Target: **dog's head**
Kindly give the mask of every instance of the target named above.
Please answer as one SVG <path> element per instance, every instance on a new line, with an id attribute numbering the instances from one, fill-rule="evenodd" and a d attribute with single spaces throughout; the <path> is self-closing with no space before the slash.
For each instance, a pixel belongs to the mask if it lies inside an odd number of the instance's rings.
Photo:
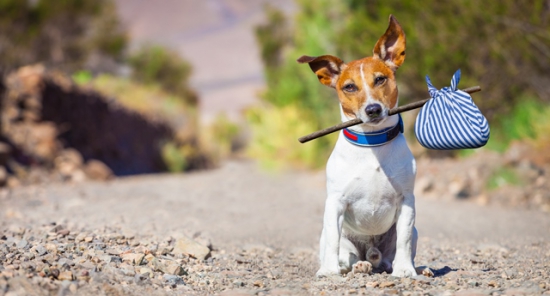
<path id="1" fill-rule="evenodd" d="M 396 19 L 390 15 L 388 28 L 385 33 L 377 42 L 373 51 L 373 56 L 353 61 L 347 64 L 337 57 L 329 55 L 316 57 L 302 56 L 297 61 L 301 63 L 308 63 L 313 72 L 317 75 L 319 81 L 323 84 L 336 89 L 344 114 L 349 118 L 359 118 L 365 123 L 372 126 L 380 125 L 387 118 L 389 110 L 397 106 L 398 94 L 397 85 L 395 79 L 395 71 L 401 66 L 405 59 L 405 49 L 406 45 L 405 34 Z"/>

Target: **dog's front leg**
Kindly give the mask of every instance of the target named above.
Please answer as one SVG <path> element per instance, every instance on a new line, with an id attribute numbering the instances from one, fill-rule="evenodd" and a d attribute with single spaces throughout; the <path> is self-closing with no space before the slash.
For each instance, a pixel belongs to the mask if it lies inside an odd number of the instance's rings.
<path id="1" fill-rule="evenodd" d="M 413 248 L 416 247 L 412 245 L 417 242 L 414 237 L 415 207 L 414 195 L 410 193 L 404 196 L 404 199 L 400 209 L 398 218 L 396 224 L 396 232 L 397 236 L 396 243 L 396 252 L 393 264 L 393 270 L 392 275 L 399 277 L 409 277 L 417 275 L 414 267 Z"/>
<path id="2" fill-rule="evenodd" d="M 326 201 L 323 224 L 323 229 L 320 242 L 320 254 L 321 266 L 317 273 L 316 272 L 317 277 L 340 274 L 339 259 L 339 246 L 343 220 L 344 205 L 339 199 L 340 196 L 333 196 L 328 197 Z"/>

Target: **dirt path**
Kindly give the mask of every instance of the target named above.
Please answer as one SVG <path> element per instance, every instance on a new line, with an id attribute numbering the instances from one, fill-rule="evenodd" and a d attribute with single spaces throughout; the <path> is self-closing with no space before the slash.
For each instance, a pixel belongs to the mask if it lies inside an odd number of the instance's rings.
<path id="1" fill-rule="evenodd" d="M 0 233 L 6 249 L 3 254 L 0 239 L 0 263 L 12 254 L 22 239 L 27 239 L 31 253 L 42 243 L 48 246 L 46 237 L 53 225 L 62 225 L 74 234 L 85 233 L 96 238 L 79 248 L 95 249 L 123 259 L 121 252 L 137 252 L 141 245 L 145 254 L 153 252 L 162 245 L 173 246 L 183 234 L 205 244 L 210 241 L 213 247 L 210 260 L 202 261 L 174 256 L 187 271 L 179 284 L 169 285 L 165 273 L 151 272 L 149 282 L 140 283 L 140 274 L 148 264 L 133 266 L 130 274 L 116 275 L 124 266 L 124 262 L 94 262 L 92 254 L 90 272 L 95 272 L 91 279 L 74 276 L 73 281 L 48 280 L 50 291 L 75 291 L 80 294 L 105 292 L 112 287 L 120 294 L 159 293 L 195 294 L 237 293 L 281 295 L 286 294 L 317 294 L 324 291 L 330 294 L 415 292 L 474 291 L 486 294 L 516 292 L 540 294 L 550 289 L 550 216 L 540 212 L 479 206 L 469 202 L 446 202 L 417 198 L 417 225 L 420 235 L 417 265 L 427 265 L 436 271 L 436 277 L 402 280 L 383 274 L 368 276 L 359 275 L 340 279 L 316 280 L 313 276 L 317 268 L 316 255 L 324 202 L 324 178 L 322 174 L 296 173 L 273 175 L 262 172 L 249 162 L 232 161 L 217 170 L 186 175 L 163 175 L 130 177 L 109 182 L 24 188 L 0 194 Z M 25 264 L 25 258 L 22 252 L 2 262 L 6 289 L 10 291 L 26 284 L 13 282 L 18 272 L 4 274 L 15 268 L 8 265 Z M 70 251 L 64 249 L 64 253 L 59 251 L 51 268 Z M 86 261 L 86 254 L 75 254 L 72 261 Z M 45 287 L 42 281 L 28 283 L 27 290 L 34 286 Z M 110 238 L 116 236 L 124 237 L 124 243 L 116 244 Z M 75 271 L 83 269 L 78 263 L 64 269 Z M 99 239 L 107 246 L 92 245 Z M 63 244 L 63 239 L 58 234 L 56 243 Z M 0 296 L 2 292 L 2 276 L 0 276 Z M 29 272 L 32 279 L 41 277 Z"/>

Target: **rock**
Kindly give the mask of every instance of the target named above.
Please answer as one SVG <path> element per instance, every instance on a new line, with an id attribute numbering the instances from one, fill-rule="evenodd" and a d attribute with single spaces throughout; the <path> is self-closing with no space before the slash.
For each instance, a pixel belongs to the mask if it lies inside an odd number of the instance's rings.
<path id="1" fill-rule="evenodd" d="M 185 236 L 177 240 L 174 248 L 173 253 L 178 254 L 185 254 L 193 257 L 199 260 L 204 260 L 210 253 L 210 249 L 204 246 L 189 238 Z"/>
<path id="2" fill-rule="evenodd" d="M 379 286 L 379 282 L 375 282 L 377 281 L 373 282 L 368 282 L 365 286 L 368 288 L 377 288 L 375 287 Z"/>
<path id="3" fill-rule="evenodd" d="M 143 274 L 148 274 L 148 277 L 152 278 L 154 274 L 153 270 L 147 267 L 141 267 L 139 270 L 140 274 L 145 275 Z"/>
<path id="4" fill-rule="evenodd" d="M 182 266 L 174 262 L 172 263 L 171 263 L 164 265 L 161 266 L 161 271 L 167 274 L 178 275 L 185 275 L 186 273 Z"/>
<path id="5" fill-rule="evenodd" d="M 121 257 L 123 262 L 127 262 L 137 266 L 141 265 L 145 256 L 144 254 L 137 253 L 139 254 L 132 253 L 128 253 L 126 254 L 122 254 Z"/>
<path id="6" fill-rule="evenodd" d="M 42 246 L 43 245 L 39 245 L 36 247 L 36 251 L 38 256 L 42 256 L 46 254 L 47 253 L 47 249 Z"/>
<path id="7" fill-rule="evenodd" d="M 62 281 L 64 280 L 71 281 L 73 280 L 73 273 L 70 271 L 63 271 L 65 272 L 60 272 L 57 278 Z"/>
<path id="8" fill-rule="evenodd" d="M 178 285 L 183 285 L 185 284 L 184 280 L 180 277 L 175 275 L 164 275 L 163 278 L 170 286 L 174 287 Z"/>
<path id="9" fill-rule="evenodd" d="M 58 233 L 56 234 L 64 236 L 69 235 L 70 231 L 71 230 L 66 229 L 62 229 L 56 232 Z"/>
<path id="10" fill-rule="evenodd" d="M 135 274 L 134 278 L 134 282 L 139 285 L 143 285 L 148 283 L 150 280 L 148 274 L 148 273 L 146 274 Z"/>
<path id="11" fill-rule="evenodd" d="M 60 271 L 56 268 L 52 268 L 50 269 L 50 273 L 54 278 L 58 278 L 60 274 Z"/>
<path id="12" fill-rule="evenodd" d="M 28 243 L 28 241 L 24 239 L 20 240 L 16 247 L 19 249 L 25 249 L 23 248 L 27 247 Z"/>
<path id="13" fill-rule="evenodd" d="M 107 254 L 114 255 L 119 255 L 121 254 L 121 250 L 119 249 L 108 248 L 106 251 Z"/>
<path id="14" fill-rule="evenodd" d="M 84 172 L 89 179 L 94 180 L 106 180 L 111 179 L 114 175 L 111 169 L 106 165 L 102 162 L 98 160 L 97 160 L 92 159 L 88 161 L 84 167 Z"/>
<path id="15" fill-rule="evenodd" d="M 381 288 L 386 288 L 395 286 L 395 283 L 394 282 L 386 281 L 379 284 L 380 289 Z"/>

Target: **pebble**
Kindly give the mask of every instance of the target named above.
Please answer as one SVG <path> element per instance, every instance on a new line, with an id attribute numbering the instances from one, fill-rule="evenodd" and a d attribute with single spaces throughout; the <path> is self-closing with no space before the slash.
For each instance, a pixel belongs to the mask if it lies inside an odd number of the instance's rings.
<path id="1" fill-rule="evenodd" d="M 20 249 L 24 249 L 28 244 L 28 241 L 24 239 L 20 240 L 16 247 Z"/>
<path id="2" fill-rule="evenodd" d="M 386 281 L 379 284 L 380 289 L 381 288 L 386 288 L 395 286 L 395 283 L 394 282 Z"/>
<path id="3" fill-rule="evenodd" d="M 204 260 L 199 260 L 200 256 L 182 248 L 181 240 L 144 238 L 136 236 L 130 240 L 115 231 L 85 229 L 71 232 L 72 239 L 67 235 L 48 240 L 48 235 L 52 229 L 30 229 L 18 233 L 7 231 L 0 233 L 0 291 L 13 292 L 24 283 L 25 294 L 32 295 L 37 286 L 51 294 L 69 293 L 87 295 L 91 285 L 108 295 L 123 295 L 122 288 L 130 294 L 149 295 L 162 294 L 191 295 L 244 293 L 250 295 L 285 295 L 398 294 L 407 295 L 428 294 L 435 295 L 470 294 L 487 295 L 491 293 L 513 295 L 517 294 L 536 295 L 549 293 L 550 274 L 546 265 L 550 256 L 550 243 L 543 242 L 536 245 L 493 245 L 489 248 L 455 243 L 447 245 L 443 243 L 429 244 L 418 252 L 416 261 L 430 266 L 437 276 L 433 278 L 420 275 L 410 278 L 397 278 L 387 274 L 356 275 L 319 279 L 314 277 L 318 265 L 315 251 L 291 252 L 276 248 L 238 247 L 208 252 Z M 8 282 L 20 277 L 29 281 L 17 282 L 18 286 L 13 286 Z M 91 243 L 85 240 L 93 236 Z M 127 242 L 118 244 L 122 238 Z M 108 293 L 106 289 L 115 289 Z"/>
<path id="4" fill-rule="evenodd" d="M 184 254 L 189 255 L 199 260 L 204 260 L 210 253 L 210 249 L 189 238 L 185 236 L 178 239 L 175 244 L 174 248 L 172 252 L 176 254 Z"/>
<path id="5" fill-rule="evenodd" d="M 36 248 L 37 255 L 42 256 L 47 253 L 47 249 L 41 245 L 38 245 Z"/>
<path id="6" fill-rule="evenodd" d="M 64 280 L 71 281 L 73 280 L 73 273 L 70 271 L 63 271 L 65 272 L 60 272 L 56 279 L 58 279 L 62 281 Z"/>
<path id="7" fill-rule="evenodd" d="M 170 286 L 174 287 L 178 285 L 183 285 L 185 284 L 184 280 L 180 277 L 175 275 L 168 275 L 168 274 L 163 276 L 164 281 L 166 281 Z"/>

